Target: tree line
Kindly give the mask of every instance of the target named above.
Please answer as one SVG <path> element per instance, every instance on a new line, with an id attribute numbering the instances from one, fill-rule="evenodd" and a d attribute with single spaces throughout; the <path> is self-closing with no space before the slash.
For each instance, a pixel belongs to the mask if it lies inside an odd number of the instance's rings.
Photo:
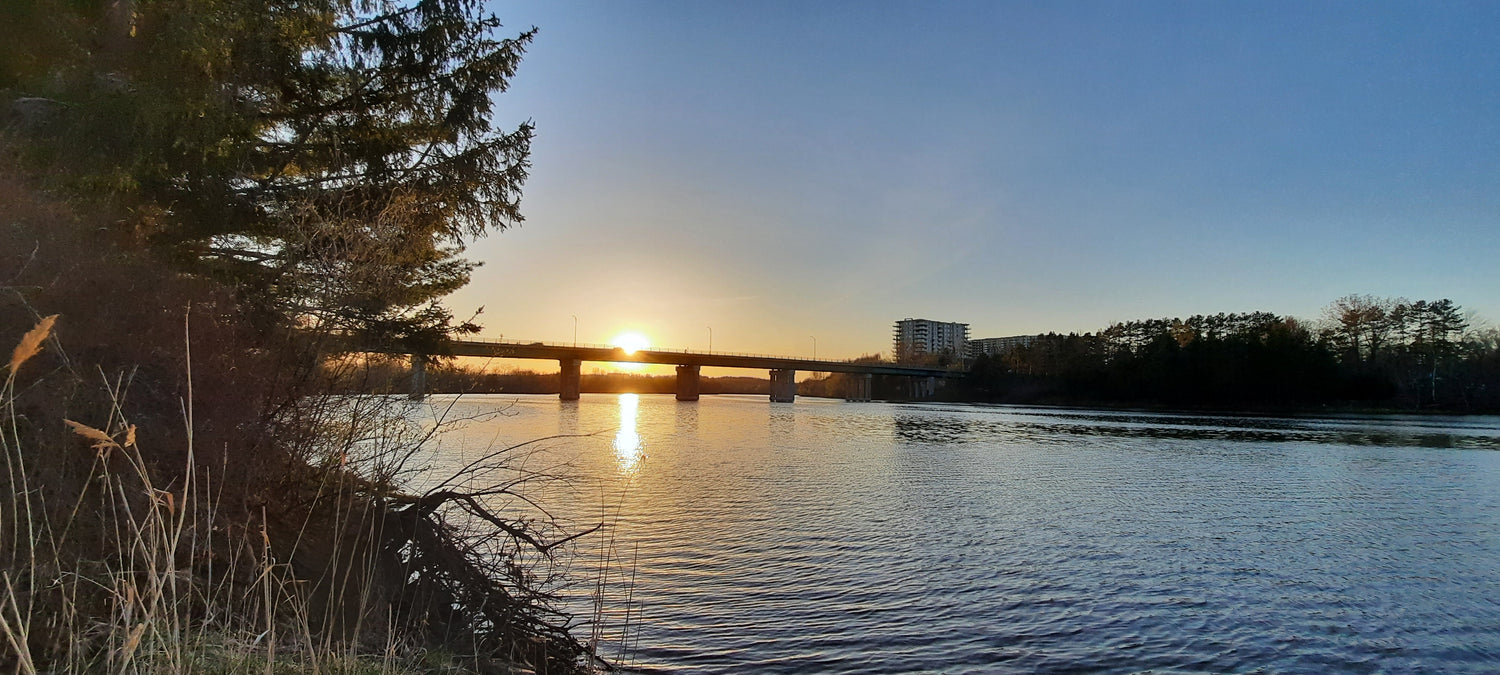
<path id="1" fill-rule="evenodd" d="M 1228 313 L 1119 322 L 1095 333 L 1038 335 L 1031 343 L 995 356 L 980 356 L 959 394 L 970 398 L 1011 402 L 1149 405 L 1283 409 L 1338 407 L 1449 411 L 1500 411 L 1500 331 L 1473 326 L 1459 305 L 1448 299 L 1418 300 L 1351 295 L 1332 302 L 1316 322 L 1266 312 Z"/>

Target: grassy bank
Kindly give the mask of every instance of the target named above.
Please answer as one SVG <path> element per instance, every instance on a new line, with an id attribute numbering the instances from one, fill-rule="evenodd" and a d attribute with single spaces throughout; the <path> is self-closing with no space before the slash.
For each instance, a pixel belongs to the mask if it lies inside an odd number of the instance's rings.
<path id="1" fill-rule="evenodd" d="M 348 396 L 383 385 L 378 361 L 332 352 L 316 331 L 281 331 L 246 325 L 232 293 L 200 278 L 172 274 L 146 256 L 100 246 L 90 217 L 13 183 L 0 180 L 6 215 L 0 260 L 0 338 L 11 346 L 0 404 L 0 670 L 23 673 L 253 673 L 584 672 L 598 666 L 568 631 L 571 619 L 553 608 L 574 533 L 509 506 L 524 503 L 527 483 L 540 478 L 513 469 L 516 450 L 499 450 L 427 491 L 412 494 L 403 487 L 424 467 L 427 443 L 443 426 L 413 420 L 400 397 Z"/>

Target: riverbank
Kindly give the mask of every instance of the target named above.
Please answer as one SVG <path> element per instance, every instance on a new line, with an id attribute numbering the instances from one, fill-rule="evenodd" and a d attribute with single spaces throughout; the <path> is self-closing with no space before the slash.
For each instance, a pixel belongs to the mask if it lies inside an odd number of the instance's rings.
<path id="1" fill-rule="evenodd" d="M 545 521 L 521 520 L 474 494 L 502 495 L 515 487 L 510 454 L 496 453 L 430 493 L 405 491 L 441 426 L 410 418 L 400 398 L 350 396 L 379 377 L 368 359 L 333 353 L 316 333 L 255 327 L 232 290 L 200 278 L 174 274 L 138 248 L 100 246 L 94 216 L 57 203 L 0 175 L 0 200 L 10 218 L 0 232 L 0 274 L 16 292 L 0 295 L 0 337 L 11 349 L 0 399 L 0 652 L 0 670 L 23 673 L 197 673 L 272 669 L 278 672 L 585 672 L 593 662 L 551 597 L 574 534 Z"/>
<path id="2" fill-rule="evenodd" d="M 468 481 L 477 473 L 502 484 L 509 472 L 503 452 L 475 463 L 465 476 L 436 484 L 426 493 L 408 493 L 401 488 L 428 432 L 413 426 L 394 401 L 376 396 L 308 399 L 256 444 L 257 461 L 247 461 L 245 444 L 215 448 L 221 417 L 202 417 L 194 387 L 216 379 L 187 377 L 182 432 L 137 423 L 124 386 L 107 391 L 108 407 L 94 415 L 59 390 L 79 383 L 53 366 L 62 355 L 52 329 L 66 326 L 65 318 L 49 316 L 19 339 L 0 400 L 7 500 L 0 536 L 8 544 L 0 568 L 0 638 L 10 646 L 0 664 L 19 673 L 239 671 L 401 673 L 430 672 L 584 672 L 591 666 L 586 650 L 567 630 L 569 619 L 552 605 L 549 579 L 537 576 L 536 560 L 552 558 L 570 537 L 545 523 L 516 520 L 473 494 L 500 495 L 510 491 Z"/>
<path id="3" fill-rule="evenodd" d="M 74 379 L 45 363 L 63 356 L 52 331 L 66 320 L 51 315 L 20 338 L 1 396 L 6 500 L 0 535 L 8 544 L 0 569 L 0 638 L 11 647 L 0 664 L 21 673 L 234 671 L 251 667 L 286 672 L 415 673 L 447 663 L 443 673 L 584 672 L 592 664 L 586 649 L 567 630 L 569 618 L 553 606 L 549 588 L 557 581 L 537 575 L 536 561 L 551 559 L 573 536 L 547 524 L 516 519 L 494 506 L 494 497 L 510 493 L 508 457 L 498 452 L 421 494 L 402 489 L 430 432 L 412 424 L 396 400 L 379 397 L 325 397 L 305 401 L 257 444 L 258 461 L 246 462 L 246 445 L 214 447 L 212 428 L 226 422 L 222 417 L 200 418 L 192 375 L 185 382 L 183 433 L 137 424 L 124 387 L 106 392 L 111 402 L 101 418 L 55 397 Z"/>

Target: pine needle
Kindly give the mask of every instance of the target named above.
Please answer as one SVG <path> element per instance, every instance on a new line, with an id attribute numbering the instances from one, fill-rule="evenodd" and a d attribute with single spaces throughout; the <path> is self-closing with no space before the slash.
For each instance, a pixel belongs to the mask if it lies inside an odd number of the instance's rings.
<path id="1" fill-rule="evenodd" d="M 9 362 L 9 369 L 11 373 L 15 373 L 20 365 L 38 353 L 41 349 L 42 344 L 50 334 L 53 324 L 59 315 L 55 314 L 43 318 L 29 331 L 22 338 L 14 349 Z"/>

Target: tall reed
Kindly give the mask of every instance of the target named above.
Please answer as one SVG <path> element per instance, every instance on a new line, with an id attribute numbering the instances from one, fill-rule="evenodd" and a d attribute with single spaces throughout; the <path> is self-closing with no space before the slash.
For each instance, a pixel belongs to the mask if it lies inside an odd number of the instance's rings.
<path id="1" fill-rule="evenodd" d="M 25 418 L 16 408 L 18 373 L 46 345 L 58 316 L 45 317 L 23 336 L 12 353 L 0 399 L 0 448 L 4 454 L 6 498 L 0 505 L 0 532 L 5 543 L 0 570 L 0 668 L 19 673 L 285 673 L 403 673 L 424 671 L 422 650 L 397 642 L 397 636 L 372 654 L 314 639 L 315 623 L 299 581 L 271 551 L 271 538 L 261 518 L 261 550 L 238 556 L 225 550 L 245 542 L 228 541 L 211 467 L 198 466 L 192 441 L 194 424 L 191 382 L 180 412 L 188 440 L 179 469 L 158 473 L 143 447 L 151 435 L 130 422 L 122 407 L 127 379 L 103 380 L 110 404 L 93 423 L 57 418 L 78 439 L 73 450 L 93 455 L 75 496 L 62 502 L 63 489 L 34 479 L 38 464 L 58 460 L 25 447 L 26 429 L 49 421 Z M 179 477 L 170 484 L 158 484 L 159 473 Z M 249 576 L 255 584 L 235 583 Z"/>

